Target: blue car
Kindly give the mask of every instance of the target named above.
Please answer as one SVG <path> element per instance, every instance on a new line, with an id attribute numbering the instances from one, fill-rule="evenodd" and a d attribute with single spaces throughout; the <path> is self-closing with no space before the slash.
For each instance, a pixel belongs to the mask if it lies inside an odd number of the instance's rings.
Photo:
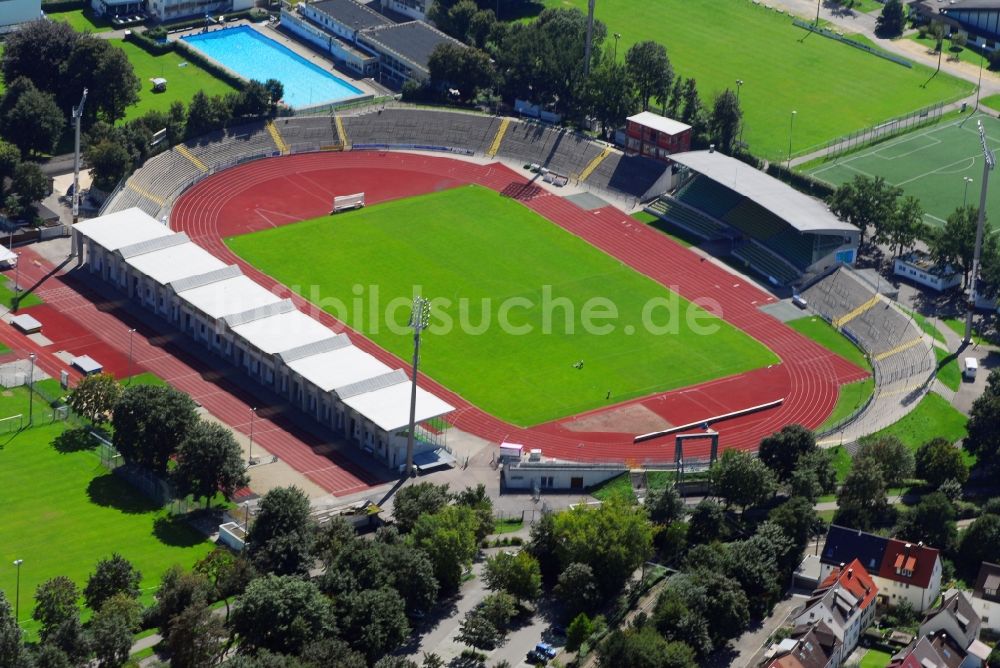
<path id="1" fill-rule="evenodd" d="M 542 642 L 538 642 L 535 647 L 535 652 L 544 656 L 549 659 L 552 659 L 556 657 L 558 653 L 554 647 L 548 643 Z"/>

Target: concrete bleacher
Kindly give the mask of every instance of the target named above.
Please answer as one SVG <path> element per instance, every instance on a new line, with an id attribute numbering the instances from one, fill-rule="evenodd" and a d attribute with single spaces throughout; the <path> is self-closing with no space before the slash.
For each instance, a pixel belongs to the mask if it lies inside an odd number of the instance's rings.
<path id="1" fill-rule="evenodd" d="M 275 125 L 292 152 L 338 147 L 341 143 L 337 133 L 335 119 L 331 116 L 308 116 L 304 117 L 293 117 L 275 120 Z"/>
<path id="2" fill-rule="evenodd" d="M 722 217 L 724 221 L 746 233 L 756 239 L 764 241 L 784 231 L 789 227 L 787 223 L 749 199 L 744 199 Z"/>
<path id="3" fill-rule="evenodd" d="M 500 117 L 454 112 L 441 112 L 430 110 L 388 109 L 381 112 L 341 117 L 350 143 L 355 146 L 368 144 L 394 146 L 422 145 L 464 149 L 475 153 L 484 153 L 495 137 L 501 122 Z"/>
<path id="4" fill-rule="evenodd" d="M 184 147 L 210 170 L 224 166 L 234 164 L 242 159 L 260 155 L 276 154 L 279 150 L 263 122 L 255 122 L 212 133 L 184 143 Z"/>
<path id="5" fill-rule="evenodd" d="M 786 261 L 753 240 L 745 240 L 742 244 L 733 251 L 733 255 L 743 261 L 753 269 L 768 279 L 772 279 L 781 285 L 788 285 L 798 279 L 801 273 Z"/>
<path id="6" fill-rule="evenodd" d="M 764 245 L 779 253 L 792 264 L 803 271 L 813 263 L 813 238 L 787 226 L 785 230 L 765 240 Z"/>
<path id="7" fill-rule="evenodd" d="M 578 178 L 591 162 L 603 152 L 604 147 L 581 135 L 562 129 L 554 128 L 545 124 L 522 121 L 511 123 L 500 144 L 498 155 L 503 157 L 526 163 L 537 163 L 570 178 Z"/>
<path id="8" fill-rule="evenodd" d="M 712 219 L 708 216 L 677 201 L 667 196 L 663 196 L 646 206 L 647 211 L 704 239 L 710 241 L 732 237 L 732 233 L 722 224 Z"/>
<path id="9" fill-rule="evenodd" d="M 662 193 L 663 189 L 657 185 L 667 174 L 671 166 L 640 156 L 627 156 L 615 151 L 600 163 L 587 180 L 587 186 L 607 190 L 622 192 L 642 200 L 646 200 Z"/>
<path id="10" fill-rule="evenodd" d="M 703 211 L 719 219 L 725 219 L 726 215 L 744 200 L 743 196 L 715 183 L 710 179 L 700 176 L 695 176 L 679 188 L 673 194 L 674 198 L 692 207 Z"/>

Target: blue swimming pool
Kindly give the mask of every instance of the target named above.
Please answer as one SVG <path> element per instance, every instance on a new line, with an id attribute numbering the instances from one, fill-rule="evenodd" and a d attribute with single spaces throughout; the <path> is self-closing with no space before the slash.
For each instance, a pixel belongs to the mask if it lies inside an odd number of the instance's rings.
<path id="1" fill-rule="evenodd" d="M 188 36 L 181 38 L 192 47 L 244 78 L 263 82 L 271 78 L 279 80 L 284 85 L 284 102 L 295 109 L 332 102 L 361 95 L 362 91 L 303 58 L 286 47 L 260 34 L 247 25 L 210 32 Z"/>

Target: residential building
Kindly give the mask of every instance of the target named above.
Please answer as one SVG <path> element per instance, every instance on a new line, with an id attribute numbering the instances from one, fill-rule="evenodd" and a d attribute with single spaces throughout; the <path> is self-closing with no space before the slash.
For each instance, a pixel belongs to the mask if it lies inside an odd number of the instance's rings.
<path id="1" fill-rule="evenodd" d="M 983 627 L 995 633 L 1000 633 L 1000 565 L 984 561 L 981 566 L 972 594 L 972 604 L 976 614 L 979 618 Z"/>
<path id="2" fill-rule="evenodd" d="M 828 663 L 833 668 L 838 667 L 857 645 L 863 632 L 874 620 L 878 587 L 859 560 L 855 559 L 845 565 L 834 569 L 827 575 L 793 619 L 796 626 L 821 622 L 829 628 L 840 644 L 832 654 Z"/>
<path id="3" fill-rule="evenodd" d="M 981 622 L 973 607 L 971 599 L 967 593 L 955 589 L 951 589 L 943 595 L 941 604 L 926 615 L 919 628 L 919 636 L 932 636 L 942 632 L 946 633 L 960 646 L 965 649 L 978 639 L 981 626 Z"/>
<path id="4" fill-rule="evenodd" d="M 14 29 L 21 24 L 40 19 L 42 19 L 41 0 L 0 0 L 0 34 Z"/>
<path id="5" fill-rule="evenodd" d="M 173 21 L 184 18 L 209 15 L 216 16 L 250 9 L 255 6 L 254 0 L 147 0 L 146 7 L 150 15 L 160 22 Z M 96 2 L 120 2 L 123 0 L 92 0 Z"/>
<path id="6" fill-rule="evenodd" d="M 835 660 L 842 655 L 841 648 L 842 644 L 828 625 L 821 621 L 806 625 L 796 626 L 788 638 L 773 646 L 768 653 L 770 660 L 764 663 L 764 668 L 836 668 Z"/>
<path id="7" fill-rule="evenodd" d="M 689 151 L 691 144 L 692 127 L 681 122 L 647 111 L 645 111 L 627 118 L 626 131 L 626 154 L 631 156 L 639 155 L 668 163 L 671 154 Z"/>
<path id="8" fill-rule="evenodd" d="M 382 0 L 382 6 L 383 8 L 417 20 L 425 20 L 427 12 L 431 4 L 431 0 Z"/>
<path id="9" fill-rule="evenodd" d="M 906 599 L 916 611 L 923 613 L 930 608 L 941 592 L 942 563 L 937 549 L 918 543 L 910 543 L 890 538 L 886 538 L 854 529 L 831 525 L 821 555 L 821 578 L 826 577 L 830 572 L 855 559 L 859 560 L 871 574 L 879 589 L 879 595 L 882 603 L 894 606 Z"/>
<path id="10" fill-rule="evenodd" d="M 952 288 L 960 284 L 962 279 L 962 274 L 950 264 L 939 264 L 926 252 L 916 250 L 894 259 L 894 274 L 935 290 L 940 291 Z"/>

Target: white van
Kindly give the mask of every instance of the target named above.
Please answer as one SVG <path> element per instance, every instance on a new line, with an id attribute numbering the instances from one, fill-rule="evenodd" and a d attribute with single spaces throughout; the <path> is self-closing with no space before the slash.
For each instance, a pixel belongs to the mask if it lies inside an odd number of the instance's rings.
<path id="1" fill-rule="evenodd" d="M 963 361 L 963 375 L 966 380 L 973 381 L 976 377 L 978 369 L 978 362 L 976 358 L 970 357 L 966 357 Z"/>

